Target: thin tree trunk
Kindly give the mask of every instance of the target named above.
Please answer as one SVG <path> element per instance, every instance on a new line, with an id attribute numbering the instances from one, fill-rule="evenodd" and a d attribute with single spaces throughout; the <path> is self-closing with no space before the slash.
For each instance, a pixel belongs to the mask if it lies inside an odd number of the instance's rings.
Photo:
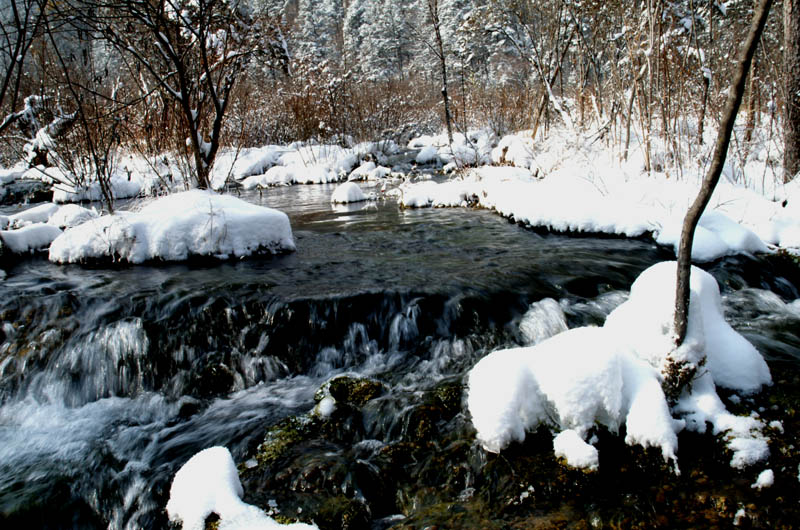
<path id="1" fill-rule="evenodd" d="M 709 170 L 702 184 L 700 192 L 688 211 L 684 220 L 678 254 L 678 266 L 675 317 L 674 321 L 675 335 L 675 346 L 679 347 L 685 338 L 687 329 L 690 292 L 691 252 L 695 229 L 701 216 L 709 201 L 722 172 L 735 119 L 743 97 L 746 79 L 759 39 L 764 27 L 772 0 L 761 0 L 755 10 L 748 36 L 742 49 L 725 106 L 712 160 Z"/>
<path id="2" fill-rule="evenodd" d="M 451 146 L 453 141 L 452 121 L 449 104 L 448 89 L 446 60 L 440 28 L 440 23 L 438 11 L 438 0 L 428 0 L 428 5 L 437 45 L 438 56 L 440 63 L 442 86 L 441 92 L 444 104 L 446 126 L 448 135 L 448 141 Z"/>
<path id="3" fill-rule="evenodd" d="M 784 182 L 788 182 L 795 177 L 800 169 L 800 3 L 796 0 L 784 0 L 784 73 L 786 97 L 785 106 L 784 135 Z"/>

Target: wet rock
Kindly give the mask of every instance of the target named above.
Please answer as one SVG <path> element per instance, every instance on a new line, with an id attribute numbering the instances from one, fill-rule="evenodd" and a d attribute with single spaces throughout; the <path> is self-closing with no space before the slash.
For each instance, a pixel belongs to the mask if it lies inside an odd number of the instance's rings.
<path id="1" fill-rule="evenodd" d="M 187 391 L 190 395 L 201 398 L 209 398 L 224 395 L 230 392 L 234 389 L 236 378 L 234 373 L 230 367 L 230 358 L 220 354 L 210 354 L 196 361 L 192 371 Z"/>
<path id="2" fill-rule="evenodd" d="M 179 404 L 179 409 L 178 416 L 182 419 L 187 419 L 194 415 L 201 409 L 202 403 L 197 399 L 193 398 L 189 396 L 185 396 L 180 399 Z"/>
<path id="3" fill-rule="evenodd" d="M 292 447 L 311 436 L 316 430 L 316 421 L 306 417 L 290 417 L 283 420 L 269 429 L 266 434 L 264 440 L 258 447 L 255 454 L 255 458 L 260 466 L 270 466 L 285 456 Z"/>
<path id="4" fill-rule="evenodd" d="M 315 394 L 315 401 L 320 402 L 325 396 L 329 395 L 335 399 L 337 403 L 342 403 L 358 407 L 365 405 L 368 402 L 382 395 L 386 389 L 384 385 L 377 381 L 365 378 L 359 378 L 344 375 L 335 377 L 324 384 Z"/>
<path id="5" fill-rule="evenodd" d="M 324 528 L 352 527 L 395 528 L 643 528 L 730 527 L 744 506 L 747 517 L 738 517 L 741 525 L 758 528 L 791 527 L 800 515 L 796 484 L 800 455 L 796 442 L 799 437 L 800 370 L 782 369 L 771 392 L 740 401 L 745 410 L 761 409 L 764 421 L 781 420 L 771 431 L 771 460 L 747 470 L 733 470 L 717 435 L 686 432 L 679 434 L 681 474 L 677 474 L 658 450 L 627 446 L 624 434 L 595 429 L 601 464 L 597 472 L 585 473 L 560 464 L 553 455 L 551 431 L 543 427 L 497 455 L 484 452 L 475 441 L 475 432 L 463 411 L 463 385 L 461 380 L 445 381 L 428 390 L 416 392 L 410 401 L 390 393 L 381 382 L 349 376 L 332 379 L 317 397 L 337 395 L 341 401 L 329 416 L 309 415 L 294 418 L 270 430 L 270 456 L 261 455 L 268 468 L 252 475 L 242 472 L 245 491 L 256 491 L 251 502 L 261 505 L 278 494 L 292 514 L 297 508 Z M 761 466 L 775 469 L 775 486 L 758 491 L 751 488 Z M 392 415 L 391 423 L 362 419 Z"/>
<path id="6" fill-rule="evenodd" d="M 321 530 L 333 529 L 350 530 L 365 530 L 371 528 L 370 519 L 370 512 L 363 503 L 348 498 L 342 495 L 325 500 L 325 501 L 317 510 L 314 517 L 315 522 Z"/>

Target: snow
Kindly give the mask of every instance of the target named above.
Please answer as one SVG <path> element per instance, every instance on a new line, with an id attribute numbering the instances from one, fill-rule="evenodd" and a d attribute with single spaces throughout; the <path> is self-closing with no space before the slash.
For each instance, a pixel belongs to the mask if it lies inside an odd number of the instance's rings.
<path id="1" fill-rule="evenodd" d="M 511 166 L 484 166 L 468 170 L 463 177 L 440 183 L 428 181 L 406 183 L 400 187 L 400 203 L 407 207 L 456 207 L 476 204 L 527 226 L 540 227 L 559 232 L 599 233 L 630 237 L 652 236 L 659 244 L 677 249 L 684 215 L 690 198 L 695 196 L 699 188 L 686 182 L 675 183 L 659 177 L 615 182 L 610 178 L 600 183 L 564 170 L 545 178 L 535 178 L 530 170 Z M 800 249 L 800 192 L 795 200 L 798 212 L 752 191 L 721 183 L 714 202 L 701 218 L 695 236 L 692 255 L 696 262 L 708 262 L 731 254 L 769 252 L 768 244 Z"/>
<path id="2" fill-rule="evenodd" d="M 8 226 L 11 228 L 16 228 L 35 223 L 46 223 L 59 209 L 58 205 L 51 203 L 44 203 L 21 212 L 8 216 Z"/>
<path id="3" fill-rule="evenodd" d="M 337 186 L 331 197 L 331 202 L 344 204 L 345 203 L 359 202 L 366 201 L 367 197 L 358 185 L 354 182 L 347 182 Z"/>
<path id="4" fill-rule="evenodd" d="M 695 234 L 692 250 L 692 260 L 700 262 L 707 262 L 715 260 L 728 254 L 745 252 L 749 253 L 768 252 L 766 244 L 751 230 L 740 225 L 721 212 L 715 211 L 708 211 L 701 216 Z M 660 244 L 674 247 L 676 254 L 679 245 L 683 219 L 673 219 L 662 228 L 655 240 Z"/>
<path id="5" fill-rule="evenodd" d="M 26 170 L 23 164 L 22 166 L 17 166 L 10 168 L 0 168 L 0 187 L 13 181 L 23 176 Z"/>
<path id="6" fill-rule="evenodd" d="M 228 449 L 224 447 L 211 447 L 196 454 L 179 469 L 174 478 L 170 490 L 170 497 L 166 507 L 170 521 L 182 524 L 183 530 L 204 530 L 205 520 L 211 513 L 219 515 L 219 530 L 265 530 L 285 528 L 302 529 L 313 529 L 318 527 L 300 523 L 281 525 L 254 506 L 244 503 L 241 499 L 243 491 L 233 459 Z"/>
<path id="7" fill-rule="evenodd" d="M 64 229 L 74 227 L 99 216 L 98 212 L 94 209 L 88 209 L 75 204 L 68 204 L 59 207 L 55 212 L 51 214 L 47 220 L 48 224 Z"/>
<path id="8" fill-rule="evenodd" d="M 751 487 L 760 490 L 772 486 L 774 483 L 774 472 L 770 469 L 766 469 L 760 473 L 755 482 Z"/>
<path id="9" fill-rule="evenodd" d="M 236 180 L 241 180 L 247 177 L 264 174 L 268 169 L 275 165 L 286 149 L 279 146 L 269 145 L 258 148 L 247 148 L 239 150 L 229 149 L 223 150 L 218 154 L 211 172 L 211 184 L 214 189 L 221 189 L 225 184 L 229 176 Z"/>
<path id="10" fill-rule="evenodd" d="M 631 287 L 630 298 L 609 315 L 603 327 L 584 327 L 564 331 L 535 345 L 496 351 L 481 359 L 469 373 L 467 405 L 480 442 L 487 451 L 499 452 L 511 443 L 523 441 L 526 433 L 545 423 L 562 433 L 553 444 L 558 454 L 574 466 L 591 468 L 596 464 L 584 442 L 594 425 L 601 425 L 616 433 L 624 424 L 627 444 L 659 448 L 665 460 L 674 462 L 677 471 L 678 433 L 685 428 L 704 433 L 707 423 L 724 438 L 732 453 L 731 466 L 740 468 L 762 460 L 768 456 L 767 438 L 761 433 L 765 425 L 755 416 L 734 416 L 726 410 L 715 390 L 718 385 L 747 394 L 771 383 L 769 369 L 757 350 L 724 321 L 718 287 L 712 276 L 698 268 L 692 267 L 689 324 L 685 343 L 673 353 L 672 317 L 674 304 L 675 262 L 664 262 L 645 270 Z M 699 366 L 706 362 L 689 390 L 685 390 L 671 411 L 661 387 L 668 356 Z M 536 311 L 560 312 L 551 302 L 537 306 Z"/>
<path id="11" fill-rule="evenodd" d="M 59 237 L 62 233 L 58 227 L 43 223 L 34 223 L 15 230 L 0 230 L 0 237 L 4 247 L 16 254 L 22 254 L 47 249 L 53 241 Z"/>
<path id="12" fill-rule="evenodd" d="M 367 161 L 362 164 L 351 172 L 348 177 L 347 181 L 375 181 L 387 177 L 391 172 L 391 168 L 376 165 L 375 162 Z"/>
<path id="13" fill-rule="evenodd" d="M 105 200 L 100 184 L 96 181 L 86 185 L 77 185 L 59 184 L 54 187 L 53 201 L 57 203 L 71 203 L 89 201 L 100 201 Z M 136 197 L 143 192 L 143 182 L 141 178 L 129 179 L 127 175 L 116 172 L 110 177 L 109 184 L 111 193 L 114 199 L 120 199 Z"/>
<path id="14" fill-rule="evenodd" d="M 675 164 L 670 147 L 655 137 L 651 146 L 651 170 L 645 170 L 643 147 L 635 136 L 625 160 L 618 151 L 619 146 L 608 145 L 587 134 L 559 127 L 551 130 L 546 138 L 533 139 L 530 131 L 521 131 L 497 140 L 486 131 L 470 131 L 467 136 L 455 134 L 452 151 L 445 136 L 421 136 L 410 141 L 408 147 L 433 153 L 434 148 L 447 169 L 468 166 L 478 162 L 478 167 L 459 172 L 457 178 L 436 187 L 428 182 L 406 182 L 398 193 L 401 204 L 408 207 L 475 206 L 466 197 L 477 199 L 477 205 L 492 210 L 519 223 L 560 232 L 602 233 L 630 237 L 649 236 L 669 248 L 677 245 L 684 215 L 699 190 L 705 172 L 708 155 L 687 140 L 682 157 L 695 163 Z M 800 252 L 800 181 L 783 184 L 781 170 L 775 154 L 781 150 L 773 138 L 758 132 L 745 162 L 729 156 L 724 174 L 699 225 L 693 250 L 695 262 L 712 261 L 731 254 L 767 252 L 775 245 L 793 252 Z M 692 124 L 686 123 L 687 134 L 697 134 Z M 496 166 L 483 166 L 490 161 Z"/>
<path id="15" fill-rule="evenodd" d="M 494 135 L 486 130 L 472 130 L 465 135 L 461 133 L 454 133 L 452 143 L 449 142 L 447 135 L 443 134 L 435 136 L 422 136 L 409 142 L 408 147 L 412 149 L 419 149 L 415 161 L 419 164 L 445 164 L 445 171 L 468 166 L 473 166 L 491 163 L 491 155 L 492 147 L 495 142 Z"/>
<path id="16" fill-rule="evenodd" d="M 53 242 L 50 248 L 50 261 L 62 263 L 71 263 L 97 259 L 111 259 L 137 263 L 158 259 L 168 261 L 186 260 L 191 256 L 213 256 L 219 258 L 244 257 L 263 250 L 271 252 L 292 251 L 295 247 L 288 217 L 282 212 L 248 203 L 232 196 L 220 195 L 210 191 L 193 190 L 174 194 L 154 200 L 136 212 L 119 212 L 94 219 L 66 231 Z"/>
<path id="17" fill-rule="evenodd" d="M 438 147 L 431 145 L 429 145 L 422 148 L 417 155 L 415 159 L 418 164 L 430 164 L 439 162 L 438 151 Z"/>
<path id="18" fill-rule="evenodd" d="M 573 467 L 594 470 L 599 469 L 599 454 L 597 450 L 593 445 L 586 443 L 580 435 L 575 431 L 571 429 L 567 429 L 558 434 L 553 441 L 554 452 L 556 457 L 567 459 L 567 464 Z"/>
<path id="19" fill-rule="evenodd" d="M 60 206 L 53 203 L 45 203 L 7 217 L 0 215 L 0 238 L 7 249 L 14 253 L 21 254 L 37 251 L 46 250 L 55 239 L 61 235 L 61 229 L 77 225 L 98 215 L 96 211 L 73 205 Z"/>
<path id="20" fill-rule="evenodd" d="M 295 184 L 320 184 L 340 182 L 347 180 L 376 180 L 384 177 L 390 173 L 389 168 L 377 166 L 371 161 L 360 163 L 368 154 L 380 158 L 385 150 L 391 151 L 396 147 L 392 144 L 364 143 L 349 148 L 322 144 L 308 145 L 296 143 L 286 147 L 278 148 L 269 145 L 262 153 L 263 158 L 254 158 L 259 164 L 234 166 L 230 172 L 232 178 L 240 182 L 245 189 Z M 217 179 L 213 187 L 218 188 L 224 183 L 224 179 Z"/>
<path id="21" fill-rule="evenodd" d="M 323 398 L 317 405 L 315 410 L 320 416 L 324 418 L 328 418 L 332 415 L 336 408 L 336 401 L 333 397 L 328 395 Z"/>
<path id="22" fill-rule="evenodd" d="M 769 423 L 770 428 L 775 430 L 780 433 L 784 433 L 784 428 L 782 422 L 778 420 L 774 420 Z"/>
<path id="23" fill-rule="evenodd" d="M 362 164 L 351 172 L 348 177 L 348 181 L 361 180 L 367 180 L 371 172 L 375 170 L 377 166 L 373 161 L 367 161 Z"/>

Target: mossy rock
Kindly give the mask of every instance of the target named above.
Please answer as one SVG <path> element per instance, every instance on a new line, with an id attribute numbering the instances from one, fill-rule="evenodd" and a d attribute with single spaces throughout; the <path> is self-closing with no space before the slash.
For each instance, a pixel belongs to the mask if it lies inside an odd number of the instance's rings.
<path id="1" fill-rule="evenodd" d="M 361 378 L 344 375 L 337 376 L 326 382 L 315 394 L 315 401 L 320 402 L 325 396 L 329 395 L 335 399 L 337 403 L 343 403 L 357 407 L 361 407 L 370 401 L 384 394 L 386 388 L 381 382 L 366 378 Z"/>
<path id="2" fill-rule="evenodd" d="M 270 466 L 286 455 L 293 446 L 309 438 L 316 432 L 318 425 L 315 419 L 303 416 L 293 416 L 285 419 L 269 428 L 262 443 L 258 447 L 254 456 L 260 466 Z"/>
<path id="3" fill-rule="evenodd" d="M 465 388 L 461 382 L 444 382 L 433 389 L 433 405 L 441 410 L 440 415 L 443 419 L 447 420 L 451 419 L 462 410 L 464 392 Z"/>
<path id="4" fill-rule="evenodd" d="M 341 495 L 326 499 L 318 509 L 314 515 L 314 521 L 321 530 L 366 530 L 371 528 L 370 519 L 370 511 L 364 504 L 356 500 Z"/>

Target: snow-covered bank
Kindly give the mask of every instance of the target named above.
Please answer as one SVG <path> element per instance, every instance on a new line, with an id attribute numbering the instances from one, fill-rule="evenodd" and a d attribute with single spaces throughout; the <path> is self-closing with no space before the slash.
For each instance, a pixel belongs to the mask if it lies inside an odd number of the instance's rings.
<path id="1" fill-rule="evenodd" d="M 61 206 L 53 203 L 45 203 L 38 206 L 7 216 L 0 215 L 0 243 L 7 251 L 17 254 L 25 254 L 33 252 L 47 250 L 52 242 L 61 234 L 63 229 L 78 225 L 90 219 L 96 218 L 98 214 L 94 209 L 90 210 L 73 204 Z"/>
<path id="2" fill-rule="evenodd" d="M 603 188 L 582 177 L 562 174 L 539 179 L 523 168 L 486 166 L 467 170 L 462 178 L 440 183 L 430 181 L 404 184 L 398 193 L 400 202 L 404 207 L 454 207 L 476 205 L 490 209 L 521 224 L 561 232 L 599 233 L 633 237 L 651 234 L 658 243 L 678 248 L 683 213 L 699 188 L 699 183 L 676 183 L 657 176 L 652 177 L 642 176 L 638 181 L 607 181 Z M 753 192 L 723 182 L 715 194 L 711 208 L 702 218 L 696 234 L 692 257 L 697 261 L 711 261 L 723 256 L 743 252 L 767 252 L 769 244 L 791 249 L 800 247 L 800 195 L 787 186 L 786 194 L 790 199 L 783 201 L 771 201 Z"/>
<path id="3" fill-rule="evenodd" d="M 301 523 L 281 525 L 257 508 L 242 501 L 243 490 L 236 467 L 229 451 L 224 447 L 211 447 L 196 454 L 175 474 L 170 491 L 170 498 L 166 507 L 170 520 L 182 525 L 183 530 L 204 530 L 206 518 L 213 513 L 219 516 L 219 530 L 256 530 L 303 529 L 312 530 L 318 527 Z"/>
<path id="4" fill-rule="evenodd" d="M 544 423 L 562 432 L 554 441 L 554 450 L 573 466 L 596 468 L 599 460 L 588 436 L 597 423 L 616 433 L 625 426 L 627 444 L 659 448 L 665 460 L 674 462 L 677 468 L 678 433 L 685 429 L 704 433 L 710 423 L 715 434 L 722 434 L 732 455 L 731 466 L 739 468 L 766 458 L 769 452 L 762 422 L 755 416 L 735 416 L 728 412 L 716 392 L 717 385 L 747 395 L 772 382 L 766 362 L 750 343 L 732 329 L 723 319 L 719 290 L 712 276 L 698 268 L 692 268 L 689 326 L 686 342 L 676 351 L 674 359 L 702 367 L 692 384 L 671 410 L 661 387 L 668 354 L 672 351 L 675 262 L 665 262 L 647 269 L 632 285 L 630 299 L 611 313 L 603 327 L 582 327 L 563 332 L 536 345 L 493 352 L 477 363 L 468 376 L 468 406 L 479 440 L 488 451 L 498 452 Z"/>
<path id="5" fill-rule="evenodd" d="M 677 246 L 684 214 L 697 193 L 706 169 L 710 141 L 698 147 L 695 139 L 685 139 L 683 160 L 676 161 L 666 154 L 671 151 L 657 139 L 650 148 L 650 171 L 646 170 L 643 147 L 634 136 L 626 159 L 615 146 L 562 127 L 553 129 L 547 138 L 534 141 L 527 130 L 497 140 L 487 133 L 473 132 L 466 137 L 456 135 L 453 146 L 448 146 L 443 135 L 413 139 L 409 145 L 428 151 L 427 155 L 459 161 L 458 167 L 469 166 L 454 179 L 437 184 L 430 182 L 407 182 L 395 193 L 402 205 L 408 207 L 453 207 L 479 205 L 523 224 L 559 232 L 601 233 L 632 237 L 650 234 L 664 246 Z M 755 142 L 744 162 L 736 152 L 730 155 L 711 203 L 697 231 L 693 256 L 696 261 L 710 261 L 726 255 L 744 252 L 766 252 L 768 244 L 800 253 L 800 182 L 783 183 L 775 156 L 781 150 L 765 138 L 761 143 Z M 476 156 L 473 163 L 454 154 L 471 150 Z"/>
<path id="6" fill-rule="evenodd" d="M 211 256 L 219 258 L 242 257 L 264 251 L 273 253 L 296 250 L 288 217 L 279 211 L 245 202 L 237 198 L 206 191 L 195 190 L 171 195 L 152 201 L 137 212 L 120 212 L 91 220 L 68 230 L 54 240 L 50 248 L 50 261 L 62 263 L 74 263 L 88 260 L 109 259 L 137 263 L 153 260 L 173 261 L 186 259 L 192 256 Z"/>
<path id="7" fill-rule="evenodd" d="M 212 177 L 212 186 L 216 189 L 221 189 L 230 181 L 238 182 L 246 189 L 296 184 L 321 184 L 351 180 L 375 180 L 387 176 L 390 172 L 389 168 L 378 166 L 367 158 L 373 158 L 381 161 L 399 149 L 393 142 L 373 143 L 369 142 L 347 147 L 335 145 L 294 143 L 288 146 L 267 146 L 257 149 L 247 149 L 237 153 L 233 151 L 224 153 L 215 164 Z"/>

